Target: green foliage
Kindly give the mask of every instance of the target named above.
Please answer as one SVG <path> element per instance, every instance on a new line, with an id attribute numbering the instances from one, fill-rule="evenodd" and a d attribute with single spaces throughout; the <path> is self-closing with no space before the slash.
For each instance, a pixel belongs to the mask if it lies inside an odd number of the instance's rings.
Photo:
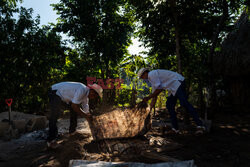
<path id="1" fill-rule="evenodd" d="M 133 106 L 137 99 L 145 96 L 148 90 L 145 83 L 137 83 L 136 73 L 141 67 L 162 68 L 177 71 L 176 59 L 176 25 L 179 25 L 181 50 L 180 50 L 183 69 L 183 74 L 186 78 L 188 86 L 193 88 L 192 90 L 196 92 L 207 86 L 208 62 L 207 62 L 214 33 L 223 13 L 223 0 L 195 0 L 191 1 L 175 0 L 164 1 L 150 0 L 76 0 L 62 0 L 53 6 L 60 16 L 57 24 L 53 27 L 47 26 L 39 27 L 39 17 L 32 19 L 32 9 L 17 9 L 16 4 L 21 0 L 1 0 L 0 5 L 0 73 L 2 90 L 0 94 L 0 112 L 5 110 L 4 98 L 14 98 L 14 109 L 34 111 L 45 108 L 47 100 L 47 89 L 54 83 L 61 81 L 77 81 L 86 83 L 86 77 L 109 78 L 122 77 L 126 82 L 126 88 L 110 93 L 114 97 L 107 97 L 119 104 Z M 249 2 L 245 0 L 239 0 L 231 1 L 227 0 L 229 13 L 216 44 L 215 54 L 220 53 L 220 45 L 227 33 L 231 31 L 235 20 L 243 10 L 249 11 Z M 132 35 L 138 36 L 143 41 L 145 46 L 150 48 L 146 58 L 138 55 L 129 55 L 126 50 L 130 44 Z M 66 33 L 70 38 L 72 48 L 66 48 L 64 43 L 58 32 Z M 12 15 L 18 11 L 19 17 L 16 21 Z M 161 99 L 165 102 L 165 94 L 161 94 Z M 170 4 L 176 1 L 176 7 Z M 178 13 L 176 19 L 173 13 Z M 146 92 L 140 89 L 146 89 Z"/>
<path id="2" fill-rule="evenodd" d="M 128 0 L 134 7 L 137 14 L 137 19 L 141 22 L 139 30 L 139 34 L 140 40 L 144 42 L 145 46 L 150 48 L 148 55 L 148 62 L 155 68 L 162 68 L 177 71 L 176 48 L 176 44 L 175 42 L 176 38 L 175 29 L 177 24 L 179 25 L 180 37 L 180 49 L 182 64 L 183 74 L 188 82 L 188 86 L 192 86 L 200 89 L 201 88 L 207 86 L 208 64 L 208 57 L 213 36 L 222 15 L 224 7 L 223 0 L 197 0 L 189 1 L 177 0 L 161 1 L 147 0 L 143 1 L 137 0 Z M 232 24 L 242 10 L 243 6 L 247 1 L 240 0 L 232 1 L 227 0 L 229 13 L 226 20 L 226 25 L 224 25 L 219 37 L 218 44 L 222 42 L 226 34 L 232 30 Z M 178 14 L 176 19 L 174 15 L 174 10 Z M 220 51 L 220 47 L 217 47 L 216 52 Z M 171 2 L 176 4 L 176 6 L 171 5 Z M 196 86 L 197 82 L 201 86 Z"/>
<path id="3" fill-rule="evenodd" d="M 87 64 L 88 69 L 85 69 L 85 73 L 91 74 L 95 73 L 96 74 L 101 70 L 101 77 L 106 78 L 113 77 L 117 72 L 116 66 L 123 58 L 127 52 L 127 48 L 130 43 L 130 38 L 134 28 L 132 11 L 126 1 L 116 0 L 109 1 L 101 0 L 79 0 L 73 1 L 65 0 L 61 0 L 59 4 L 53 4 L 54 8 L 60 16 L 60 19 L 57 25 L 57 30 L 66 33 L 71 37 L 73 37 L 73 41 L 78 47 L 79 55 L 78 60 L 83 64 Z"/>
<path id="4" fill-rule="evenodd" d="M 17 2 L 20 1 L 18 2 L 22 2 L 22 0 L 4 0 L 3 1 L 5 4 L 7 2 L 10 7 L 16 7 L 17 6 Z"/>
<path id="5" fill-rule="evenodd" d="M 146 64 L 143 57 L 138 55 L 127 55 L 118 67 L 122 70 L 120 75 L 121 77 L 124 81 L 123 89 L 126 89 L 122 91 L 119 91 L 118 102 L 118 103 L 123 104 L 128 103 L 132 108 L 136 103 L 137 97 L 139 89 L 137 73 L 140 68 L 145 67 L 146 67 Z"/>
<path id="6" fill-rule="evenodd" d="M 43 108 L 45 103 L 47 100 L 47 91 L 50 85 L 62 77 L 62 69 L 65 57 L 64 52 L 66 48 L 62 47 L 62 42 L 61 38 L 54 30 L 47 26 L 41 28 L 38 26 L 40 18 L 32 19 L 32 9 L 21 8 L 19 12 L 19 17 L 16 21 L 12 16 L 14 9 L 6 3 L 1 2 L 0 11 L 0 62 L 1 60 L 0 73 L 2 90 L 0 94 L 1 100 L 0 110 L 3 111 L 5 106 L 4 99 L 9 98 L 14 98 L 14 109 L 22 110 L 37 111 Z"/>
<path id="7" fill-rule="evenodd" d="M 128 1 L 135 6 L 138 19 L 142 22 L 140 31 L 139 36 L 144 43 L 151 48 L 149 53 L 149 57 L 156 57 L 159 64 L 159 68 L 164 68 L 171 69 L 176 63 L 172 64 L 175 59 L 175 36 L 174 32 L 175 26 L 175 21 L 173 17 L 173 11 L 169 1 L 157 1 L 147 0 L 143 1 L 137 0 Z M 189 1 L 185 1 L 177 0 L 176 10 L 178 14 L 178 19 L 180 27 L 181 37 L 181 41 L 188 41 L 192 43 L 197 43 L 206 44 L 212 39 L 213 33 L 220 18 L 222 11 L 222 1 L 201 0 Z M 234 18 L 233 14 L 238 12 L 242 2 L 240 0 L 236 1 L 229 1 L 230 12 L 230 16 L 228 19 L 229 23 Z M 182 43 L 181 54 L 183 58 L 190 56 L 190 52 L 188 56 L 186 50 L 188 48 Z M 229 26 L 224 29 L 228 31 Z"/>

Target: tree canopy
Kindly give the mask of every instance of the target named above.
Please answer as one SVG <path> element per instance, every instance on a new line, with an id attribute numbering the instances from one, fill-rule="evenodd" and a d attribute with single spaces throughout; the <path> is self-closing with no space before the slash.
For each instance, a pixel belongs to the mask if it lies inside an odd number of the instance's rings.
<path id="1" fill-rule="evenodd" d="M 88 68 L 95 72 L 101 71 L 101 77 L 112 77 L 114 73 L 113 71 L 117 65 L 122 59 L 127 52 L 127 48 L 131 42 L 131 37 L 134 27 L 134 21 L 132 13 L 129 8 L 131 8 L 126 1 L 122 0 L 104 1 L 106 0 L 89 0 L 75 1 L 61 0 L 59 4 L 53 5 L 55 10 L 57 10 L 60 17 L 58 24 L 56 25 L 56 29 L 67 34 L 71 37 L 73 37 L 73 41 L 75 45 L 77 45 L 80 56 L 80 59 L 84 59 L 84 61 L 88 63 Z M 85 70 L 86 73 L 89 70 Z"/>
<path id="2" fill-rule="evenodd" d="M 61 38 L 51 27 L 47 26 L 43 27 L 44 28 L 39 27 L 39 16 L 34 21 L 32 18 L 33 9 L 27 9 L 23 8 L 17 9 L 9 5 L 7 2 L 1 1 L 0 8 L 0 57 L 1 65 L 0 69 L 1 83 L 2 90 L 0 94 L 1 100 L 1 111 L 5 107 L 4 99 L 9 98 L 13 98 L 17 108 L 23 109 L 29 105 L 29 110 L 38 109 L 42 107 L 41 105 L 47 100 L 46 92 L 50 84 L 60 80 L 62 74 L 65 61 L 65 52 L 66 48 L 63 46 L 63 42 Z M 17 20 L 12 17 L 14 12 L 19 12 L 19 17 Z"/>
<path id="3" fill-rule="evenodd" d="M 4 98 L 14 98 L 15 109 L 31 112 L 45 109 L 47 101 L 47 89 L 54 83 L 62 81 L 77 81 L 86 83 L 86 77 L 90 76 L 104 79 L 121 77 L 125 74 L 133 78 L 140 67 L 162 68 L 180 72 L 186 77 L 188 85 L 194 92 L 191 96 L 198 96 L 197 106 L 204 102 L 203 90 L 211 84 L 207 74 L 214 72 L 210 69 L 213 56 L 220 53 L 221 44 L 227 34 L 233 30 L 233 25 L 243 11 L 249 12 L 249 5 L 247 0 L 195 0 L 191 1 L 181 0 L 95 0 L 62 0 L 57 4 L 52 5 L 59 16 L 58 22 L 52 25 L 40 26 L 40 17 L 32 18 L 33 10 L 17 7 L 18 0 L 2 0 L 0 4 L 0 58 L 1 64 L 0 68 L 1 84 L 2 90 L 0 94 L 0 110 L 5 111 Z M 128 48 L 132 43 L 132 37 L 138 37 L 150 51 L 143 53 L 147 56 L 129 54 Z M 114 101 L 120 103 L 123 96 L 123 103 L 133 103 L 130 99 L 137 100 L 131 96 L 131 91 L 135 94 L 134 89 L 127 91 L 118 90 L 111 92 Z M 68 36 L 67 42 L 61 36 L 62 32 Z M 217 86 L 221 78 L 216 78 L 214 82 Z M 16 20 L 12 15 L 16 13 L 20 16 Z"/>

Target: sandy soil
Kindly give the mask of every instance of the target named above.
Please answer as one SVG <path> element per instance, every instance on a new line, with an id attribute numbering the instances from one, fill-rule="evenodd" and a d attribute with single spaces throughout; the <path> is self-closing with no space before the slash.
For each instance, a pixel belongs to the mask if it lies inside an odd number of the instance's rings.
<path id="1" fill-rule="evenodd" d="M 164 149 L 158 154 L 162 155 L 166 155 L 179 160 L 189 160 L 194 159 L 195 163 L 198 167 L 231 167 L 238 166 L 240 167 L 249 166 L 250 158 L 250 154 L 249 150 L 250 146 L 250 115 L 244 115 L 240 116 L 229 113 L 216 114 L 213 124 L 211 132 L 200 136 L 195 136 L 193 133 L 192 128 L 183 130 L 181 135 L 168 135 L 162 132 L 162 128 L 155 127 L 145 136 L 148 138 L 134 139 L 130 139 L 132 142 L 134 140 L 149 143 L 149 138 L 153 137 L 163 139 L 171 146 L 172 143 L 178 143 L 179 147 L 175 149 Z M 84 119 L 79 120 L 78 133 L 71 136 L 67 135 L 68 119 L 62 119 L 59 124 L 59 131 L 64 134 L 60 138 L 61 146 L 55 150 L 47 150 L 45 139 L 46 137 L 46 130 L 26 134 L 19 139 L 6 142 L 0 141 L 0 167 L 31 166 L 45 166 L 49 167 L 60 166 L 68 166 L 69 160 L 74 159 L 97 160 L 121 162 L 119 161 L 135 162 L 154 163 L 163 161 L 143 157 L 133 150 L 128 154 L 121 155 L 113 153 L 114 154 L 100 152 L 97 147 L 97 144 L 93 142 L 87 123 Z M 161 112 L 154 120 L 163 121 L 166 114 Z M 154 149 L 157 147 L 148 145 L 150 149 Z M 157 149 L 162 148 L 159 144 Z M 163 143 L 162 147 L 166 147 Z"/>

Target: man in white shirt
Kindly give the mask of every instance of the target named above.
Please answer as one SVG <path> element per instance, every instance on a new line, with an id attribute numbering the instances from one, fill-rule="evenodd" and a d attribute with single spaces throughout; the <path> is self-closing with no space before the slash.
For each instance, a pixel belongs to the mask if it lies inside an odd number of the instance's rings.
<path id="1" fill-rule="evenodd" d="M 57 119 L 58 119 L 61 114 L 62 116 L 63 110 L 69 109 L 70 111 L 70 122 L 69 133 L 73 133 L 76 131 L 77 123 L 77 115 L 83 116 L 84 117 L 88 120 L 92 118 L 89 112 L 89 108 L 88 101 L 94 99 L 98 98 L 99 96 L 102 97 L 102 89 L 99 85 L 95 84 L 87 86 L 81 83 L 77 82 L 61 82 L 56 84 L 55 84 L 50 88 L 49 93 L 50 114 L 49 121 L 49 129 L 48 142 L 48 146 L 52 148 L 57 146 L 56 139 L 58 134 L 57 123 Z"/>
<path id="2" fill-rule="evenodd" d="M 144 98 L 143 101 L 146 102 L 150 99 L 152 98 L 152 100 L 150 106 L 152 109 L 156 103 L 157 97 L 163 90 L 168 90 L 168 98 L 166 104 L 166 106 L 170 114 L 172 126 L 172 130 L 176 133 L 179 133 L 177 119 L 175 110 L 175 106 L 178 98 L 179 100 L 181 105 L 186 108 L 186 109 L 190 114 L 193 118 L 197 126 L 197 130 L 196 133 L 202 133 L 206 129 L 205 128 L 202 124 L 201 120 L 199 118 L 198 114 L 192 105 L 188 102 L 186 92 L 185 78 L 181 75 L 175 72 L 167 70 L 159 69 L 151 71 L 150 72 L 148 68 L 143 68 L 138 71 L 138 77 L 142 79 L 149 79 L 147 80 L 151 83 L 152 89 L 152 94 Z"/>

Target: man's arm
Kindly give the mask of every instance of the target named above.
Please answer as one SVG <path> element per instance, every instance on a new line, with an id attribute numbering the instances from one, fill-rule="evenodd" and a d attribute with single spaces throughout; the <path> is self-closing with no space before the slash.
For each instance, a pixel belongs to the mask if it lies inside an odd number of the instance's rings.
<path id="1" fill-rule="evenodd" d="M 152 99 L 150 106 L 150 110 L 155 107 L 156 102 L 157 100 L 157 96 L 153 98 Z"/>
<path id="2" fill-rule="evenodd" d="M 156 89 L 153 94 L 150 95 L 144 98 L 143 99 L 144 102 L 147 102 L 149 99 L 157 97 L 163 90 L 164 89 Z"/>
<path id="3" fill-rule="evenodd" d="M 82 116 L 88 120 L 91 118 L 91 114 L 88 114 L 84 113 L 82 109 L 81 109 L 79 104 L 72 103 L 71 106 L 74 111 L 79 115 Z"/>

